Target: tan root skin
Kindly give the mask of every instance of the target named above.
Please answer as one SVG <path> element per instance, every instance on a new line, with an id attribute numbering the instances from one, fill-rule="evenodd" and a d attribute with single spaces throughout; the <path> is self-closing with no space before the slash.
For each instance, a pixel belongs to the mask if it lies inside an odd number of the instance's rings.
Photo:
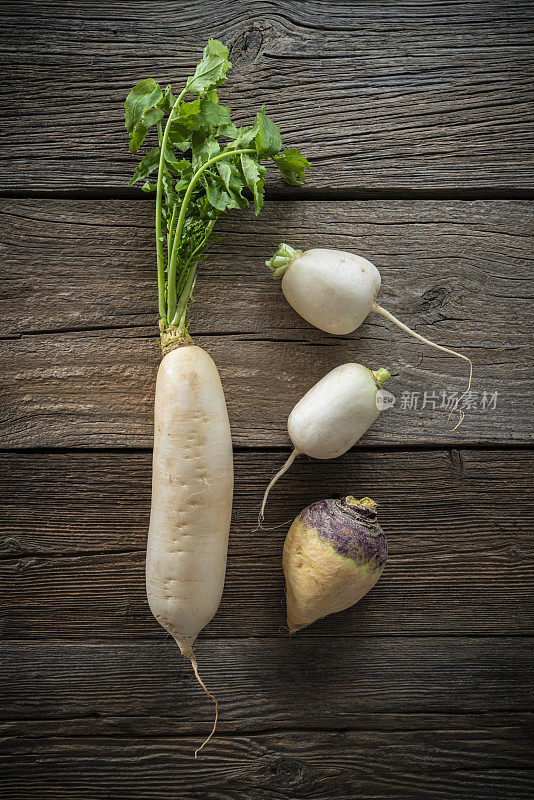
<path id="1" fill-rule="evenodd" d="M 152 498 L 146 565 L 146 583 L 149 605 L 156 619 L 174 638 L 185 656 L 192 659 L 192 647 L 197 635 L 215 614 L 219 605 L 224 583 L 233 489 L 232 445 L 227 411 L 219 374 L 211 357 L 201 348 L 192 345 L 175 348 L 164 357 L 159 368 L 156 387 Z"/>
<path id="2" fill-rule="evenodd" d="M 383 569 L 370 570 L 366 565 L 358 565 L 350 559 L 339 555 L 330 544 L 319 539 L 314 529 L 306 529 L 298 516 L 289 529 L 284 546 L 283 555 L 283 566 L 286 582 L 287 623 L 292 633 L 311 624 L 321 618 L 348 608 L 360 600 L 376 584 Z"/>

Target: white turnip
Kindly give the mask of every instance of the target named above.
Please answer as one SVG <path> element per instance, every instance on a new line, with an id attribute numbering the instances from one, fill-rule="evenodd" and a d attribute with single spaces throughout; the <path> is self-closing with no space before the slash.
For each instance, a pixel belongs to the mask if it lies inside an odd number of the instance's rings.
<path id="1" fill-rule="evenodd" d="M 337 367 L 328 373 L 309 390 L 294 407 L 289 416 L 287 426 L 294 449 L 283 467 L 273 478 L 265 491 L 259 518 L 261 525 L 269 492 L 278 479 L 286 472 L 300 453 L 318 459 L 336 458 L 349 450 L 363 435 L 378 417 L 380 413 L 377 402 L 377 393 L 391 374 L 385 369 L 371 371 L 361 364 L 348 363 Z"/>
<path id="2" fill-rule="evenodd" d="M 447 425 L 460 400 L 470 390 L 472 373 L 472 362 L 467 356 L 429 340 L 411 329 L 378 304 L 376 300 L 381 284 L 381 276 L 376 267 L 367 259 L 349 252 L 319 248 L 306 251 L 295 250 L 287 244 L 281 244 L 276 254 L 265 264 L 270 267 L 275 278 L 281 278 L 282 291 L 287 300 L 297 313 L 314 326 L 328 333 L 344 336 L 355 331 L 372 311 L 380 314 L 423 343 L 464 360 L 470 365 L 468 386 L 464 394 L 459 397 L 449 415 Z M 461 423 L 464 414 L 461 410 L 456 428 Z"/>
<path id="3" fill-rule="evenodd" d="M 377 582 L 384 568 L 387 556 L 387 545 L 386 538 L 376 519 L 376 504 L 367 497 L 360 500 L 350 496 L 338 500 L 324 500 L 311 504 L 299 514 L 290 527 L 285 541 L 283 553 L 283 566 L 286 584 L 287 623 L 291 634 L 321 618 L 348 608 L 361 599 Z"/>

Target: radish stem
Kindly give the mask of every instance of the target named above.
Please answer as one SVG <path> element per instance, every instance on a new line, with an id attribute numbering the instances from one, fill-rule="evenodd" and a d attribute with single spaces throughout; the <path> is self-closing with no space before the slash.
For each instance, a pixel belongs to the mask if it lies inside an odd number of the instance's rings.
<path id="1" fill-rule="evenodd" d="M 176 272 L 178 248 L 186 215 L 186 211 L 193 191 L 202 174 L 214 164 L 224 158 L 231 157 L 242 154 L 256 153 L 256 151 L 250 148 L 244 148 L 221 153 L 206 161 L 195 173 L 190 182 L 182 202 L 174 236 L 171 258 L 168 268 L 167 283 L 167 319 L 173 319 L 176 311 Z"/>
<path id="2" fill-rule="evenodd" d="M 165 300 L 165 268 L 163 250 L 162 225 L 162 215 L 161 211 L 162 205 L 163 171 L 164 161 L 164 157 L 173 116 L 180 103 L 187 91 L 187 84 L 176 100 L 170 112 L 164 132 L 160 147 L 160 156 L 156 189 L 156 206 L 155 219 L 156 241 L 157 268 L 158 284 L 158 297 L 159 313 L 162 320 L 166 322 L 167 318 Z"/>
<path id="3" fill-rule="evenodd" d="M 168 246 L 167 263 L 169 263 L 171 259 L 172 251 L 172 238 L 175 218 L 176 214 L 177 204 L 174 204 L 170 222 L 168 228 L 168 234 L 167 238 L 168 242 L 167 241 Z"/>

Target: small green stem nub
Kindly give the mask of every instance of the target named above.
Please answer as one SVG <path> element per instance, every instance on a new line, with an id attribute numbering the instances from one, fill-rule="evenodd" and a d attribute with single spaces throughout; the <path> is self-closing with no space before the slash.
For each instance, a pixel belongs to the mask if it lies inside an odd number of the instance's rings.
<path id="1" fill-rule="evenodd" d="M 160 344 L 163 357 L 169 352 L 177 347 L 186 346 L 193 344 L 193 341 L 185 331 L 174 328 L 167 328 L 163 320 L 159 320 L 160 336 Z"/>
<path id="2" fill-rule="evenodd" d="M 294 259 L 302 254 L 302 250 L 297 250 L 286 244 L 282 243 L 272 258 L 264 263 L 271 269 L 274 279 L 282 278 L 291 263 Z"/>
<path id="3" fill-rule="evenodd" d="M 374 380 L 379 389 L 381 389 L 386 381 L 390 376 L 390 372 L 385 368 L 381 368 L 376 371 L 371 371 Z"/>
<path id="4" fill-rule="evenodd" d="M 371 511 L 372 513 L 376 513 L 377 505 L 371 498 L 367 497 L 358 500 L 353 496 L 347 496 L 344 501 L 350 506 L 359 509 Z"/>

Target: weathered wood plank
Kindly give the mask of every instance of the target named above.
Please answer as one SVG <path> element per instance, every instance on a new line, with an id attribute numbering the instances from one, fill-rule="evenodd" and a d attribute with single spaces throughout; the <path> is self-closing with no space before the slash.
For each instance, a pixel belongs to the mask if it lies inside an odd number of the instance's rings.
<path id="1" fill-rule="evenodd" d="M 308 338 L 317 332 L 289 307 L 264 263 L 283 239 L 304 250 L 313 247 L 333 247 L 357 252 L 375 262 L 382 273 L 381 303 L 452 345 L 455 339 L 476 346 L 485 338 L 509 347 L 516 342 L 509 318 L 514 310 L 520 330 L 526 321 L 533 262 L 532 252 L 533 208 L 527 201 L 377 201 L 267 201 L 258 219 L 249 211 L 233 212 L 219 219 L 216 230 L 223 241 L 215 241 L 200 269 L 192 327 L 197 334 L 264 334 L 266 338 Z M 4 287 L 0 301 L 0 331 L 2 336 L 111 327 L 116 328 L 152 326 L 157 317 L 153 197 L 136 200 L 104 200 L 0 199 L 0 232 L 3 255 L 1 271 Z M 387 323 L 374 316 L 362 330 L 375 333 Z"/>
<path id="2" fill-rule="evenodd" d="M 486 800 L 489 795 L 515 800 L 532 797 L 531 750 L 526 729 L 519 723 L 502 730 L 485 727 L 471 732 L 452 732 L 449 727 L 413 733 L 349 732 L 292 732 L 246 737 L 217 737 L 197 761 L 191 756 L 198 743 L 195 738 L 144 740 L 118 739 L 7 739 L 2 746 L 4 764 L 0 784 L 9 799 L 63 797 L 77 799 L 110 798 L 109 787 L 113 786 L 113 798 L 145 798 L 152 800 L 174 798 L 193 800 L 285 800 L 298 797 L 320 800 L 366 798 L 377 800 L 396 798 L 478 798 Z"/>
<path id="3" fill-rule="evenodd" d="M 234 67 L 223 95 L 240 122 L 248 121 L 260 102 L 265 102 L 289 146 L 301 146 L 313 164 L 308 183 L 309 189 L 372 191 L 398 189 L 514 190 L 532 188 L 532 162 L 525 156 L 531 123 L 530 94 L 532 55 L 529 28 L 532 13 L 527 1 L 504 5 L 487 1 L 426 3 L 422 0 L 401 3 L 255 1 L 214 0 L 210 3 L 129 2 L 127 14 L 121 2 L 68 3 L 63 2 L 7 4 L 2 13 L 4 79 L 0 99 L 4 127 L 0 189 L 67 189 L 124 187 L 134 168 L 123 124 L 123 101 L 131 86 L 145 76 L 180 85 L 192 70 L 208 37 L 216 36 L 229 44 Z"/>
<path id="4" fill-rule="evenodd" d="M 413 536 L 425 544 L 434 538 L 435 552 L 448 553 L 448 537 L 463 532 L 466 538 L 496 531 L 507 537 L 528 530 L 531 487 L 532 454 L 527 450 L 396 451 L 392 452 L 353 451 L 329 463 L 302 458 L 297 461 L 290 476 L 278 483 L 271 496 L 266 521 L 269 535 L 261 535 L 262 555 L 278 556 L 285 531 L 277 526 L 290 520 L 307 505 L 320 497 L 351 493 L 372 495 L 379 504 L 380 519 L 385 529 L 406 543 Z M 4 558 L 118 553 L 144 549 L 149 516 L 151 470 L 150 452 L 82 452 L 0 453 L 0 501 L 4 520 L 0 536 L 0 555 Z M 276 470 L 285 454 L 260 451 L 235 452 L 235 485 L 230 554 L 250 555 L 257 515 L 267 476 Z"/>
<path id="5" fill-rule="evenodd" d="M 231 216 L 219 227 L 226 238 L 203 265 L 192 329 L 213 355 L 221 371 L 229 405 L 235 443 L 244 446 L 288 445 L 285 421 L 292 406 L 315 381 L 335 365 L 350 360 L 389 366 L 394 376 L 388 387 L 398 398 L 396 409 L 382 416 L 363 440 L 367 444 L 530 441 L 532 431 L 524 399 L 530 379 L 529 359 L 523 353 L 530 330 L 529 287 L 532 265 L 530 205 L 522 202 L 395 202 L 268 203 L 259 222 L 250 215 Z M 0 343 L 3 400 L 0 445 L 5 447 L 60 446 L 150 446 L 152 434 L 152 395 L 158 360 L 154 307 L 152 205 L 142 201 L 3 201 L 5 298 L 0 304 L 5 340 Z M 351 337 L 331 337 L 313 329 L 290 309 L 262 263 L 283 238 L 298 246 L 334 246 L 359 252 L 375 259 L 383 275 L 382 302 L 420 332 L 473 355 L 479 407 L 483 392 L 500 392 L 496 410 L 472 412 L 456 434 L 446 431 L 440 393 L 465 388 L 465 365 L 423 346 L 374 315 Z M 402 397 L 409 397 L 418 392 L 419 410 L 401 412 Z M 421 408 L 424 391 L 438 395 L 437 408 Z"/>
<path id="6" fill-rule="evenodd" d="M 205 682 L 217 695 L 221 706 L 220 731 L 244 733 L 288 729 L 351 729 L 359 713 L 456 713 L 460 707 L 464 713 L 532 711 L 532 697 L 529 688 L 532 641 L 525 637 L 431 637 L 305 638 L 284 639 L 241 639 L 198 642 L 197 655 Z M 177 735 L 208 728 L 212 720 L 212 707 L 173 641 L 157 642 L 78 644 L 44 643 L 3 643 L 0 676 L 4 697 L 1 718 L 5 720 L 78 718 L 84 716 L 145 717 L 145 735 L 151 735 L 151 718 L 161 716 L 174 719 Z"/>
<path id="7" fill-rule="evenodd" d="M 277 486 L 270 505 L 266 532 L 255 532 L 257 512 L 268 475 L 276 471 L 281 453 L 240 452 L 235 455 L 236 487 L 226 584 L 220 609 L 201 637 L 286 636 L 281 551 L 289 520 L 315 498 L 354 490 L 374 496 L 380 505 L 380 521 L 388 534 L 389 564 L 380 582 L 357 607 L 318 623 L 298 636 L 479 633 L 491 635 L 532 632 L 532 509 L 529 499 L 530 454 L 526 452 L 442 452 L 352 453 L 328 466 L 305 460 L 294 466 L 293 476 Z M 150 497 L 150 453 L 50 453 L 1 455 L 0 501 L 4 514 L 0 569 L 0 628 L 3 639 L 129 639 L 133 637 L 161 640 L 164 634 L 147 609 L 144 582 L 144 554 Z"/>
<path id="8" fill-rule="evenodd" d="M 355 608 L 331 619 L 324 620 L 302 634 L 306 636 L 414 634 L 517 634 L 533 632 L 532 588 L 534 584 L 532 562 L 518 561 L 517 550 L 528 555 L 529 543 L 525 536 L 501 537 L 494 535 L 488 542 L 488 537 L 469 538 L 470 551 L 457 552 L 456 547 L 466 546 L 464 537 L 448 537 L 451 554 L 436 554 L 431 545 L 421 544 L 421 553 L 412 542 L 410 553 L 403 553 L 402 543 L 394 536 L 389 537 L 391 555 L 388 568 L 378 586 Z M 164 633 L 150 614 L 145 595 L 145 553 L 76 557 L 54 559 L 20 559 L 0 564 L 0 578 L 4 585 L 0 629 L 2 638 L 18 640 L 53 639 L 86 640 L 93 637 L 109 639 L 151 638 L 155 640 L 164 639 Z M 224 594 L 218 613 L 200 638 L 243 636 L 287 636 L 281 558 L 233 556 L 229 558 Z"/>
<path id="9" fill-rule="evenodd" d="M 15 738 L 92 737 L 119 737 L 141 739 L 156 737 L 181 738 L 174 717 L 153 716 L 147 729 L 145 717 L 132 715 L 123 716 L 108 714 L 100 716 L 92 714 L 87 716 L 59 718 L 25 718 L 14 720 L 0 720 L 0 732 L 2 736 Z M 396 733 L 439 731 L 463 732 L 493 730 L 497 737 L 499 729 L 513 731 L 519 727 L 526 732 L 533 728 L 534 713 L 527 711 L 464 712 L 459 709 L 455 712 L 431 713 L 359 712 L 352 721 L 350 731 L 366 732 L 370 731 Z M 296 722 L 291 731 L 302 730 Z M 233 736 L 239 735 L 239 731 L 234 732 L 226 731 Z"/>

